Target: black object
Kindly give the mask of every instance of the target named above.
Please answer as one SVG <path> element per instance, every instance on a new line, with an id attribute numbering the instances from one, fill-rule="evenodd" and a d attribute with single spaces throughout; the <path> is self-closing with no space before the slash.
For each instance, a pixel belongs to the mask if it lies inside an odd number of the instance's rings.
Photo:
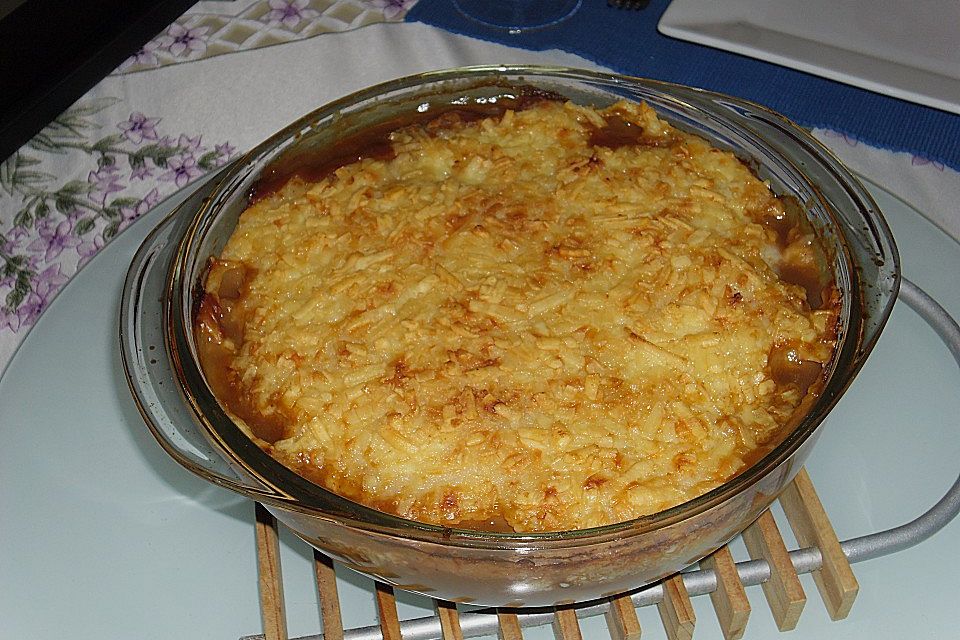
<path id="1" fill-rule="evenodd" d="M 607 5 L 615 8 L 635 10 L 642 10 L 648 7 L 650 0 L 608 0 Z"/>
<path id="2" fill-rule="evenodd" d="M 0 21 L 0 161 L 4 160 L 127 58 L 174 21 L 193 4 L 195 0 L 99 0 L 95 2 L 72 2 L 65 0 L 26 0 Z"/>

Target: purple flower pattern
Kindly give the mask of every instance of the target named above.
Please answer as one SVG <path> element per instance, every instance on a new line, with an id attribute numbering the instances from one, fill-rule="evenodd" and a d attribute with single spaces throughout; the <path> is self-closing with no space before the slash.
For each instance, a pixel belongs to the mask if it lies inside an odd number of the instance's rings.
<path id="1" fill-rule="evenodd" d="M 140 112 L 135 112 L 130 115 L 128 120 L 117 125 L 123 132 L 123 137 L 135 144 L 139 144 L 146 140 L 157 140 L 157 134 L 155 128 L 160 121 L 158 118 L 148 118 Z"/>
<path id="2" fill-rule="evenodd" d="M 914 166 L 929 166 L 941 172 L 945 172 L 945 165 L 941 162 L 928 159 L 914 154 L 911 159 L 911 164 Z"/>
<path id="3" fill-rule="evenodd" d="M 68 281 L 68 277 L 62 273 L 62 266 L 59 264 L 52 264 L 39 274 L 34 286 L 34 293 L 45 300 L 51 297 L 58 289 Z"/>
<path id="4" fill-rule="evenodd" d="M 160 199 L 158 189 L 154 188 L 145 196 L 134 204 L 121 207 L 120 211 L 124 222 L 128 224 L 142 215 L 158 204 Z"/>
<path id="5" fill-rule="evenodd" d="M 206 42 L 204 37 L 209 29 L 208 27 L 198 27 L 188 28 L 178 23 L 173 23 L 167 30 L 165 34 L 156 39 L 159 47 L 168 50 L 175 58 L 196 53 L 202 54 L 206 49 Z"/>
<path id="6" fill-rule="evenodd" d="M 120 66 L 120 70 L 125 70 L 137 64 L 147 66 L 159 66 L 159 60 L 155 52 L 160 48 L 160 44 L 155 40 L 151 40 L 145 44 L 142 48 L 126 59 Z"/>
<path id="7" fill-rule="evenodd" d="M 313 9 L 308 8 L 308 0 L 268 0 L 268 5 L 271 10 L 260 19 L 271 24 L 282 24 L 288 28 L 295 28 L 301 21 L 311 19 L 318 16 L 319 12 Z"/>
<path id="8" fill-rule="evenodd" d="M 224 161 L 232 156 L 236 151 L 236 147 L 227 142 L 228 143 L 219 144 L 215 145 L 215 149 L 216 157 L 220 160 Z"/>
<path id="9" fill-rule="evenodd" d="M 15 227 L 0 237 L 0 255 L 9 255 L 15 253 L 21 241 L 25 239 L 29 236 L 29 232 L 25 229 L 21 227 Z"/>
<path id="10" fill-rule="evenodd" d="M 27 296 L 23 303 L 22 302 L 17 311 L 17 315 L 19 319 L 19 326 L 29 326 L 34 324 L 48 304 L 53 298 L 47 299 L 34 292 L 30 292 Z"/>
<path id="11" fill-rule="evenodd" d="M 830 130 L 826 130 L 824 133 L 825 137 L 841 140 L 848 146 L 852 147 L 856 147 L 860 144 L 857 139 L 847 134 Z"/>
<path id="12" fill-rule="evenodd" d="M 310 37 L 317 33 L 312 29 L 303 29 L 304 24 L 321 16 L 331 4 L 310 0 L 257 0 L 234 16 L 215 16 L 212 23 L 193 13 L 187 15 L 126 59 L 114 73 L 121 73 L 189 61 L 225 52 L 224 48 L 217 45 L 222 37 L 229 41 L 228 50 L 233 50 L 238 43 L 232 40 L 231 29 L 222 27 L 235 20 L 241 23 L 256 20 L 272 28 L 281 27 L 291 32 L 293 37 Z M 399 21 L 416 4 L 417 0 L 361 0 L 374 10 L 369 13 L 380 12 L 385 21 Z M 270 38 L 251 38 L 240 45 L 243 49 L 260 47 L 273 42 Z M 341 29 L 322 25 L 322 31 L 337 31 Z"/>
<path id="13" fill-rule="evenodd" d="M 177 145 L 182 152 L 192 154 L 196 153 L 202 150 L 200 143 L 201 141 L 201 136 L 197 136 L 192 138 L 182 133 L 178 138 Z"/>
<path id="14" fill-rule="evenodd" d="M 132 180 L 144 180 L 148 178 L 153 176 L 153 170 L 145 164 L 133 168 L 130 176 Z"/>
<path id="15" fill-rule="evenodd" d="M 80 243 L 80 239 L 72 235 L 73 226 L 69 220 L 56 221 L 48 218 L 41 223 L 37 229 L 40 237 L 35 239 L 26 249 L 43 255 L 43 260 L 48 263 L 59 256 L 65 249 L 75 247 Z"/>
<path id="16" fill-rule="evenodd" d="M 123 190 L 124 186 L 119 183 L 119 169 L 113 164 L 108 164 L 101 167 L 96 171 L 89 172 L 87 179 L 91 186 L 90 197 L 93 201 L 101 205 L 105 204 L 106 200 L 111 194 L 119 192 Z"/>
<path id="17" fill-rule="evenodd" d="M 160 176 L 159 180 L 173 181 L 178 188 L 184 186 L 193 179 L 203 174 L 203 172 L 197 165 L 196 159 L 192 155 L 184 154 L 182 156 L 171 158 L 168 163 L 170 170 Z"/>
<path id="18" fill-rule="evenodd" d="M 49 144 L 62 144 L 85 154 L 92 166 L 86 170 L 86 179 L 72 180 L 39 173 L 32 168 L 40 159 L 30 156 L 29 145 L 4 162 L 4 175 L 15 176 L 0 187 L 0 196 L 18 198 L 20 202 L 6 200 L 0 223 L 0 335 L 23 333 L 33 324 L 72 275 L 108 244 L 111 239 L 177 189 L 229 161 L 238 149 L 228 142 L 219 142 L 211 148 L 204 145 L 200 135 L 165 134 L 159 130 L 162 120 L 134 111 L 123 122 L 108 125 L 119 133 L 107 134 L 97 142 L 77 144 L 75 138 L 59 140 L 48 135 L 43 150 L 50 154 Z M 171 38 L 181 37 L 181 46 L 190 47 L 189 40 L 199 35 L 167 30 Z M 18 171 L 27 178 L 17 181 Z M 96 140 L 95 131 L 86 138 Z M 8 217 L 6 211 L 17 212 Z"/>
<path id="19" fill-rule="evenodd" d="M 19 315 L 17 311 L 8 309 L 7 307 L 0 307 L 0 334 L 1 334 L 7 331 L 14 333 L 18 332 L 21 326 L 21 323 Z"/>
<path id="20" fill-rule="evenodd" d="M 403 15 L 416 4 L 417 0 L 372 0 L 373 6 L 382 9 L 384 17 L 388 20 L 396 19 Z"/>
<path id="21" fill-rule="evenodd" d="M 101 232 L 96 234 L 89 234 L 89 239 L 83 241 L 78 245 L 77 250 L 79 258 L 79 265 L 83 265 L 95 255 L 107 244 Z"/>

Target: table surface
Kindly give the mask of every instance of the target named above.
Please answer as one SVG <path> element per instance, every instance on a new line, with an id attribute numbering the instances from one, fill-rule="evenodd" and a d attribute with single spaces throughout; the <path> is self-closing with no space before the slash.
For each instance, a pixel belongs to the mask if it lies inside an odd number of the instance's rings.
<path id="1" fill-rule="evenodd" d="M 189 186 L 288 122 L 323 102 L 371 84 L 413 72 L 465 64 L 519 62 L 596 66 L 561 50 L 534 52 L 467 38 L 420 24 L 400 24 L 413 0 L 238 0 L 234 2 L 201 2 L 149 42 L 0 167 L 0 372 L 0 428 L 6 445 L 0 451 L 0 501 L 8 515 L 0 524 L 6 551 L 0 566 L 0 636 L 41 638 L 130 637 L 236 637 L 258 631 L 251 504 L 185 474 L 150 440 L 127 393 L 118 362 L 115 326 L 120 280 L 141 237 Z M 955 477 L 959 448 L 952 421 L 960 408 L 957 367 L 923 324 L 899 303 L 888 330 L 861 376 L 836 411 L 808 466 L 842 538 L 897 524 L 930 505 Z M 960 303 L 953 276 L 960 267 L 960 248 L 942 228 L 955 235 L 960 181 L 949 167 L 874 148 L 825 128 L 813 133 L 856 170 L 887 188 L 872 187 L 892 224 L 904 258 L 905 272 L 958 315 Z M 941 637 L 960 623 L 960 581 L 945 562 L 960 542 L 956 522 L 916 549 L 855 566 L 863 591 L 849 620 L 831 624 L 813 594 L 794 637 Z M 318 621 L 306 547 L 287 535 L 282 548 L 292 636 L 317 633 Z M 340 577 L 348 627 L 374 622 L 369 580 L 342 570 Z M 746 638 L 778 636 L 757 592 L 750 594 L 755 610 Z M 697 597 L 698 637 L 718 637 L 708 600 Z M 401 616 L 426 615 L 430 607 L 422 598 L 402 595 Z M 646 633 L 658 638 L 656 611 L 641 610 Z M 602 618 L 585 623 L 585 635 L 604 634 Z M 548 637 L 548 629 L 524 637 Z"/>

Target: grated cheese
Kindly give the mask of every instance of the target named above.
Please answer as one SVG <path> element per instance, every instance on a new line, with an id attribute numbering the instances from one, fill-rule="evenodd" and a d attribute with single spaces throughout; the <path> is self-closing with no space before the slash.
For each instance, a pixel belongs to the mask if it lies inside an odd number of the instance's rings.
<path id="1" fill-rule="evenodd" d="M 400 516 L 437 524 L 499 522 L 516 531 L 566 530 L 596 526 L 657 512 L 710 490 L 740 471 L 781 436 L 808 389 L 816 393 L 817 384 L 771 372 L 771 353 L 790 348 L 793 360 L 822 372 L 835 347 L 836 300 L 811 311 L 804 288 L 778 278 L 779 262 L 787 251 L 761 215 L 784 212 L 779 200 L 738 159 L 670 126 L 645 105 L 620 103 L 603 110 L 545 99 L 527 108 L 472 122 L 451 120 L 441 128 L 414 124 L 391 133 L 395 157 L 357 161 L 312 184 L 295 183 L 249 207 L 207 278 L 207 295 L 217 301 L 223 273 L 242 266 L 247 277 L 232 312 L 242 325 L 242 340 L 220 340 L 229 357 L 224 365 L 253 414 L 286 416 L 281 438 L 265 441 L 251 418 L 244 427 L 277 459 L 334 492 Z M 597 135 L 614 120 L 638 133 L 634 144 L 597 144 Z"/>

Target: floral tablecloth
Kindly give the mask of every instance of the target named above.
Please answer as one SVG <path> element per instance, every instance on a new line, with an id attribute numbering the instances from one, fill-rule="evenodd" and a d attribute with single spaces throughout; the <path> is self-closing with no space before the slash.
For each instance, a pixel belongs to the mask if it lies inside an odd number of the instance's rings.
<path id="1" fill-rule="evenodd" d="M 133 108 L 137 92 L 123 78 L 148 75 L 156 70 L 353 29 L 377 23 L 400 21 L 416 0 L 244 0 L 232 2 L 200 2 L 125 61 L 110 75 L 0 165 L 0 373 L 26 334 L 57 293 L 86 262 L 134 220 L 168 196 L 237 155 L 241 148 L 229 136 L 211 137 L 200 127 L 185 128 L 159 110 Z M 187 78 L 194 74 L 185 69 L 182 75 Z M 244 139 L 245 147 L 256 140 Z"/>
<path id="2" fill-rule="evenodd" d="M 234 2 L 202 1 L 144 46 L 18 151 L 0 163 L 0 373 L 26 335 L 68 280 L 118 234 L 157 203 L 230 160 L 288 122 L 327 101 L 364 86 L 409 73 L 459 64 L 487 62 L 546 62 L 586 67 L 594 64 L 561 51 L 531 52 L 458 36 L 421 24 L 403 24 L 403 17 L 417 0 L 238 0 Z M 954 203 L 960 200 L 960 175 L 948 167 L 908 154 L 883 151 L 825 129 L 813 132 L 858 172 L 894 191 L 960 239 L 960 223 Z"/>

